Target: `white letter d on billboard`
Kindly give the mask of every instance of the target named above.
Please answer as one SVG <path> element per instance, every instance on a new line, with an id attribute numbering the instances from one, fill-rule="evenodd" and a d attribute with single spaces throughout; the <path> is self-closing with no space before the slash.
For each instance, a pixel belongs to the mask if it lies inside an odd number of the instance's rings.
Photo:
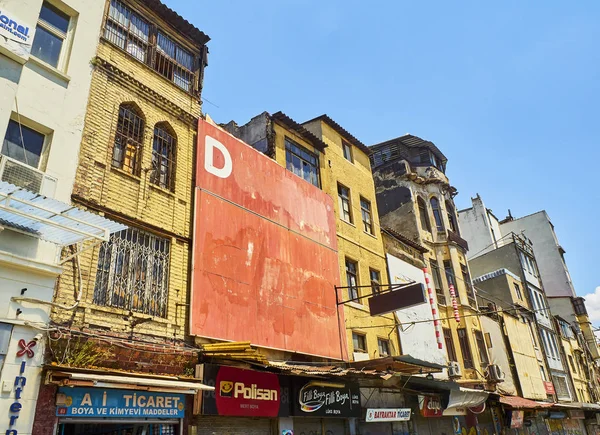
<path id="1" fill-rule="evenodd" d="M 220 178 L 227 178 L 231 175 L 232 169 L 232 158 L 226 147 L 220 142 L 212 137 L 207 135 L 205 141 L 205 167 L 206 171 Z M 221 168 L 214 166 L 214 149 L 216 148 L 223 155 L 224 163 L 223 167 Z"/>

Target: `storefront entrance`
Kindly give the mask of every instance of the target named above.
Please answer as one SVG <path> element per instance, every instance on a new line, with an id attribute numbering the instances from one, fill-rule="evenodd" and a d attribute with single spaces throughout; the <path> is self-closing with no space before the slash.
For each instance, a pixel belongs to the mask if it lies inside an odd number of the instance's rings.
<path id="1" fill-rule="evenodd" d="M 58 435 L 180 435 L 180 426 L 179 422 L 166 422 L 162 421 L 146 422 L 130 422 L 124 421 L 116 423 L 108 423 L 90 422 L 84 423 L 80 422 L 74 423 L 70 422 L 60 423 L 58 429 Z"/>

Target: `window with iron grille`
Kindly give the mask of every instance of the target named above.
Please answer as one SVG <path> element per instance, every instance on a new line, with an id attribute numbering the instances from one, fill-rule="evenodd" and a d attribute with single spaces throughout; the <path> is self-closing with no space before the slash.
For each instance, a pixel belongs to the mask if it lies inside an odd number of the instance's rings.
<path id="1" fill-rule="evenodd" d="M 133 106 L 125 104 L 120 106 L 112 156 L 112 166 L 123 170 L 132 174 L 139 175 L 142 151 L 142 147 L 144 131 L 144 121 Z"/>
<path id="2" fill-rule="evenodd" d="M 447 301 L 444 292 L 441 282 L 441 277 L 439 267 L 436 259 L 430 259 L 431 277 L 432 275 L 433 283 L 435 288 L 437 299 L 438 304 L 443 305 L 447 305 Z"/>
<path id="3" fill-rule="evenodd" d="M 93 303 L 99 305 L 121 308 L 163 318 L 167 316 L 169 264 L 170 250 L 170 241 L 138 229 L 130 228 L 112 235 L 109 242 L 104 242 L 100 248 Z"/>
<path id="4" fill-rule="evenodd" d="M 385 357 L 390 355 L 390 344 L 389 340 L 378 338 L 378 348 L 380 356 L 381 357 Z"/>
<path id="5" fill-rule="evenodd" d="M 176 138 L 167 130 L 166 126 L 156 124 L 154 131 L 152 161 L 152 168 L 151 183 L 159 186 L 165 189 L 174 190 L 174 185 L 176 162 Z"/>
<path id="6" fill-rule="evenodd" d="M 120 0 L 111 0 L 104 28 L 104 38 L 110 42 L 128 53 L 139 61 L 144 63 L 185 91 L 192 94 L 197 88 L 196 83 L 198 78 L 196 72 L 199 68 L 200 61 L 198 56 L 194 56 L 191 52 L 180 45 L 150 22 L 135 12 Z"/>
<path id="7" fill-rule="evenodd" d="M 456 352 L 452 336 L 451 330 L 448 328 L 443 328 L 443 331 L 445 343 L 449 361 L 458 361 Z"/>
<path id="8" fill-rule="evenodd" d="M 478 330 L 474 331 L 476 341 L 479 353 L 480 361 L 482 366 L 487 366 L 489 363 L 484 337 L 482 332 Z"/>
<path id="9" fill-rule="evenodd" d="M 340 184 L 338 184 L 338 195 L 341 219 L 349 223 L 353 222 L 352 216 L 352 212 L 350 198 L 350 189 Z"/>
<path id="10" fill-rule="evenodd" d="M 473 359 L 471 349 L 469 344 L 468 339 L 467 333 L 465 328 L 458 328 L 457 330 L 460 348 L 461 348 L 461 352 L 465 369 L 473 369 L 474 367 Z"/>
<path id="11" fill-rule="evenodd" d="M 351 260 L 347 259 L 345 260 L 346 270 L 346 274 L 348 290 L 349 298 L 352 299 L 357 299 L 359 296 L 358 290 L 357 263 Z"/>
<path id="12" fill-rule="evenodd" d="M 366 233 L 373 235 L 373 227 L 371 207 L 371 202 L 360 196 L 360 201 L 362 218 L 364 230 Z"/>
<path id="13" fill-rule="evenodd" d="M 109 41 L 122 49 L 140 61 L 147 63 L 150 44 L 150 23 L 134 12 L 122 2 L 118 0 L 111 0 L 104 31 L 104 37 Z"/>
<path id="14" fill-rule="evenodd" d="M 164 34 L 159 31 L 157 35 L 157 51 L 156 58 L 154 62 L 154 69 L 162 75 L 170 80 L 178 86 L 188 92 L 193 92 L 194 76 L 194 56 L 190 53 Z"/>
<path id="15" fill-rule="evenodd" d="M 318 157 L 307 149 L 287 138 L 285 138 L 286 156 L 286 165 L 287 169 L 317 187 L 320 187 L 319 174 L 319 162 Z"/>

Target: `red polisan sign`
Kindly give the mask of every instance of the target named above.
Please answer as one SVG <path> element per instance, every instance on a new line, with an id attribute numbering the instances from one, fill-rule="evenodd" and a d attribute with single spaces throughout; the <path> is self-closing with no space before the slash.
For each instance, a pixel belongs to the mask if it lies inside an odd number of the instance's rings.
<path id="1" fill-rule="evenodd" d="M 279 415 L 281 389 L 278 376 L 274 374 L 245 370 L 229 367 L 220 367 L 216 378 L 215 399 L 218 415 L 241 416 L 254 416 L 275 417 Z"/>
<path id="2" fill-rule="evenodd" d="M 337 307 L 334 286 L 340 282 L 333 199 L 321 190 L 292 173 L 268 157 L 214 125 L 200 119 L 198 133 L 190 322 L 192 335 L 232 341 L 249 341 L 259 346 L 339 359 L 347 359 L 343 310 Z"/>

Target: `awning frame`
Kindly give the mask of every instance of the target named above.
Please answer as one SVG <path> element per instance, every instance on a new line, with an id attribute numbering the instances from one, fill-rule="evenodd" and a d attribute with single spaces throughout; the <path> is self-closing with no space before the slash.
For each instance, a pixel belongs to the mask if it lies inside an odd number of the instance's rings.
<path id="1" fill-rule="evenodd" d="M 196 394 L 200 391 L 214 391 L 214 387 L 206 385 L 200 382 L 184 381 L 172 376 L 146 376 L 139 374 L 133 374 L 129 375 L 123 374 L 105 374 L 93 373 L 82 371 L 81 372 L 69 371 L 65 368 L 55 370 L 50 370 L 47 377 L 47 383 L 55 384 L 67 387 L 89 387 L 140 390 L 158 392 L 164 392 L 186 394 Z"/>

